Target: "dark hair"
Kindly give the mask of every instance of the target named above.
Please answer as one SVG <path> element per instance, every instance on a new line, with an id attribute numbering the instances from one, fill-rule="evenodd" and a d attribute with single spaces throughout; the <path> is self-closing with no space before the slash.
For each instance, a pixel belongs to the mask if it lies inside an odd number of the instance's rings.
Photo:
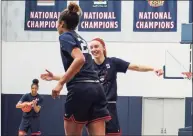
<path id="1" fill-rule="evenodd" d="M 39 84 L 39 80 L 37 79 L 33 79 L 32 82 L 31 89 L 33 85 L 37 85 L 35 86 L 39 87 L 38 82 Z"/>
<path id="2" fill-rule="evenodd" d="M 79 18 L 81 14 L 81 10 L 79 6 L 75 3 L 74 2 L 70 2 L 70 3 L 67 8 L 66 10 L 65 8 L 65 10 L 61 12 L 59 19 L 59 22 L 64 21 L 65 25 L 66 28 L 70 30 L 75 30 L 79 22 Z"/>

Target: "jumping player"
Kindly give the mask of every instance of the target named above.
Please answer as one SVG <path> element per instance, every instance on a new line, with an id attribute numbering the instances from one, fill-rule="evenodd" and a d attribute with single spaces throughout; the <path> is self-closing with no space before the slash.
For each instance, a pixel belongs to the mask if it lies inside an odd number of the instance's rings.
<path id="1" fill-rule="evenodd" d="M 82 135 L 82 130 L 85 124 L 87 124 L 88 130 L 91 135 L 98 135 L 105 136 L 105 121 L 110 119 L 109 113 L 107 109 L 107 103 L 103 88 L 99 81 L 97 74 L 94 70 L 93 61 L 88 49 L 86 41 L 79 35 L 75 31 L 80 19 L 81 11 L 80 7 L 75 3 L 71 2 L 65 10 L 61 12 L 58 22 L 58 26 L 57 29 L 60 35 L 59 37 L 60 45 L 61 56 L 64 68 L 66 72 L 62 77 L 58 77 L 49 72 L 41 75 L 42 80 L 58 80 L 58 84 L 52 91 L 52 97 L 54 98 L 58 97 L 65 83 L 68 91 L 67 98 L 65 104 L 64 125 L 65 135 L 74 135 L 78 136 Z"/>
<path id="2" fill-rule="evenodd" d="M 130 63 L 121 59 L 114 57 L 107 57 L 107 52 L 105 46 L 105 44 L 103 40 L 99 38 L 97 38 L 92 40 L 89 46 L 92 54 L 94 58 L 95 69 L 97 72 L 100 79 L 101 84 L 103 85 L 106 96 L 108 103 L 108 109 L 112 119 L 106 123 L 106 134 L 115 136 L 115 135 L 119 136 L 121 135 L 119 123 L 117 113 L 116 103 L 117 99 L 117 73 L 121 72 L 122 73 L 126 73 L 127 70 L 131 70 L 143 72 L 149 72 L 147 71 L 155 72 L 155 74 L 159 76 L 162 75 L 162 70 L 157 70 L 151 67 L 142 66 L 133 64 Z"/>
<path id="3" fill-rule="evenodd" d="M 41 135 L 40 128 L 40 110 L 42 106 L 43 102 L 43 98 L 37 93 L 39 87 L 38 83 L 39 83 L 38 79 L 34 79 L 32 84 L 31 87 L 31 92 L 23 95 L 21 99 L 19 101 L 16 106 L 16 108 L 20 108 L 21 109 L 25 107 L 26 106 L 32 106 L 32 107 L 31 111 L 27 112 L 23 112 L 23 114 L 21 122 L 19 127 L 19 131 L 18 135 L 20 136 L 24 136 L 27 135 L 29 129 L 30 131 L 31 129 L 31 135 L 33 136 L 37 136 Z"/>

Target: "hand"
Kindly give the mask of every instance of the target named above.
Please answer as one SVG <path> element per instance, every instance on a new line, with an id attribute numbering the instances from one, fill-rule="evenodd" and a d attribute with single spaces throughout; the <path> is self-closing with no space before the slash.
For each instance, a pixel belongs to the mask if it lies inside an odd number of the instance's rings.
<path id="1" fill-rule="evenodd" d="M 36 99 L 32 101 L 33 104 L 31 105 L 35 106 L 37 103 L 37 99 Z"/>
<path id="2" fill-rule="evenodd" d="M 164 71 L 161 69 L 157 69 L 159 70 L 154 70 L 155 74 L 158 76 L 160 76 L 164 74 Z"/>
<path id="3" fill-rule="evenodd" d="M 193 74 L 193 73 L 189 72 L 183 72 L 181 73 L 187 77 L 185 78 L 191 79 Z"/>
<path id="4" fill-rule="evenodd" d="M 56 87 L 52 90 L 52 98 L 54 99 L 58 97 L 59 97 L 60 93 L 60 92 L 63 88 L 63 85 L 59 82 Z"/>
<path id="5" fill-rule="evenodd" d="M 28 102 L 24 105 L 27 106 L 32 106 L 33 104 L 33 102 Z"/>
<path id="6" fill-rule="evenodd" d="M 42 76 L 40 76 L 42 80 L 50 81 L 53 80 L 54 77 L 52 72 L 51 72 L 46 69 L 46 72 L 48 72 L 40 75 Z"/>

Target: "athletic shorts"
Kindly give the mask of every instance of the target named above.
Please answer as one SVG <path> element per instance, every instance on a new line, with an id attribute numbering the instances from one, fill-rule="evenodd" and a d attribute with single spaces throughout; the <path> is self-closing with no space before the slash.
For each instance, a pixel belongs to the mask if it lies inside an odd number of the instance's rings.
<path id="1" fill-rule="evenodd" d="M 28 133 L 29 129 L 31 131 L 31 135 L 34 136 L 35 136 L 41 135 L 40 128 L 40 121 L 39 117 L 32 117 L 28 118 L 22 118 L 19 128 L 19 131 L 25 131 L 23 132 Z"/>
<path id="2" fill-rule="evenodd" d="M 103 88 L 100 83 L 84 82 L 77 82 L 79 83 L 70 84 L 72 85 L 68 86 L 68 91 L 67 98 L 66 100 L 64 109 L 65 109 L 64 119 L 74 121 L 75 123 L 86 124 L 96 121 L 101 120 L 105 120 L 107 121 L 111 119 L 111 118 L 107 109 L 107 101 L 104 92 Z"/>

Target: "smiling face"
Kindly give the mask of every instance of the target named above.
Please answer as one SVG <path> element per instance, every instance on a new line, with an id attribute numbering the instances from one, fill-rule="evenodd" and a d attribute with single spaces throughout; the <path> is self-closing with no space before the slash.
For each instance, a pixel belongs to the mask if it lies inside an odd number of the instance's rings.
<path id="1" fill-rule="evenodd" d="M 38 86 L 34 84 L 31 86 L 31 91 L 32 95 L 36 95 L 38 90 Z"/>
<path id="2" fill-rule="evenodd" d="M 99 59 L 105 56 L 105 54 L 104 54 L 106 50 L 102 44 L 98 41 L 94 41 L 96 40 L 92 41 L 91 41 L 90 45 L 89 45 L 91 53 L 95 59 Z"/>

